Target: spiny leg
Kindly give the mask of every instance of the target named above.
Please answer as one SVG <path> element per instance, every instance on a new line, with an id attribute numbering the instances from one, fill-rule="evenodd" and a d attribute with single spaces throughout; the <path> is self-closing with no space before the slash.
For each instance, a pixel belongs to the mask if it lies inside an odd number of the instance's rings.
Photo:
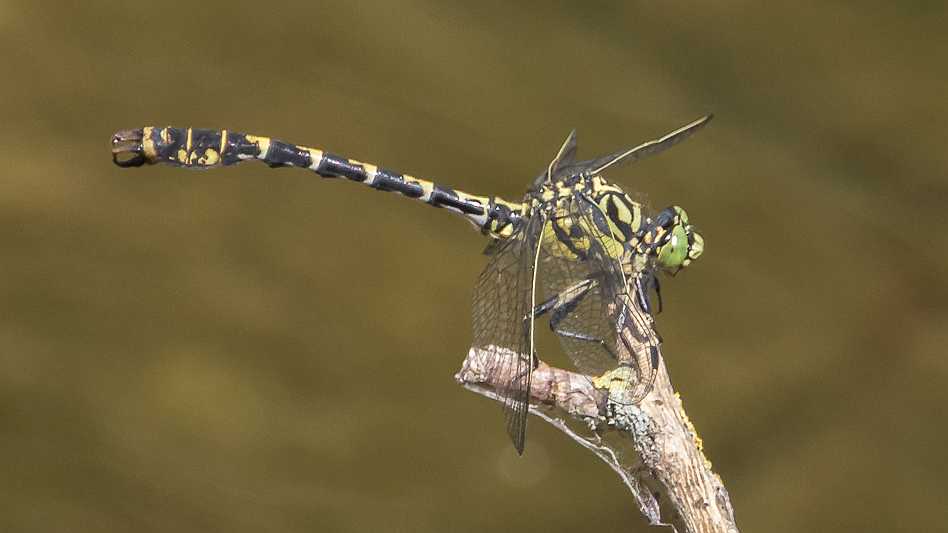
<path id="1" fill-rule="evenodd" d="M 568 330 L 559 326 L 560 322 L 567 318 L 577 307 L 597 284 L 594 278 L 587 278 L 568 287 L 534 308 L 532 315 L 524 318 L 525 324 L 551 311 L 549 326 L 552 331 L 559 336 L 575 340 L 599 344 L 612 358 L 617 357 L 603 339 L 592 335 Z"/>
<path id="2" fill-rule="evenodd" d="M 651 301 L 648 294 L 649 289 L 654 289 L 658 302 L 658 310 L 655 314 L 660 314 L 663 309 L 663 302 L 661 292 L 661 287 L 660 280 L 657 274 L 653 272 L 648 275 L 648 281 L 644 282 L 639 279 L 636 280 L 636 291 L 640 301 L 646 304 L 643 308 L 646 313 L 653 314 L 652 311 Z"/>
<path id="3" fill-rule="evenodd" d="M 534 320 L 553 310 L 549 324 L 552 331 L 557 332 L 557 325 L 571 312 L 579 305 L 591 289 L 595 284 L 594 280 L 587 278 L 576 283 L 570 286 L 538 305 L 533 309 L 532 314 L 524 317 L 524 323 L 525 327 L 529 327 L 529 321 Z"/>
<path id="4" fill-rule="evenodd" d="M 661 285 L 659 279 L 657 275 L 653 274 L 652 278 L 653 284 L 657 298 L 658 302 L 658 313 L 661 313 L 663 309 L 663 303 L 661 293 Z"/>

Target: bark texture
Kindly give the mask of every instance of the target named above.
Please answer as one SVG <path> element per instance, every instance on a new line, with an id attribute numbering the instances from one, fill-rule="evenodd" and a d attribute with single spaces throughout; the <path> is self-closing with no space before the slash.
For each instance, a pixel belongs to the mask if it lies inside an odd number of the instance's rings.
<path id="1" fill-rule="evenodd" d="M 607 463 L 616 472 L 631 491 L 639 509 L 651 525 L 671 526 L 683 533 L 738 533 L 729 496 L 720 477 L 712 471 L 711 464 L 704 455 L 701 441 L 670 381 L 663 359 L 660 359 L 654 388 L 638 405 L 625 405 L 616 401 L 608 386 L 616 380 L 609 376 L 591 376 L 552 367 L 540 361 L 532 376 L 530 412 L 552 424 Z M 503 383 L 490 383 L 486 369 L 498 364 L 497 357 L 516 357 L 513 352 L 472 348 L 455 379 L 470 390 L 497 400 L 502 399 Z"/>

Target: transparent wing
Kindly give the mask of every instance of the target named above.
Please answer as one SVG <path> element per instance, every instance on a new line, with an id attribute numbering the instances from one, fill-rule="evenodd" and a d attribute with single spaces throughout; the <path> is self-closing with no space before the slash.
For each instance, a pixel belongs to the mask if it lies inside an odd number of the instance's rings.
<path id="1" fill-rule="evenodd" d="M 625 382 L 626 394 L 622 396 L 632 404 L 637 404 L 651 391 L 658 373 L 661 339 L 654 326 L 654 320 L 647 302 L 649 286 L 653 272 L 640 271 L 632 274 L 629 280 L 634 297 L 625 298 L 621 306 L 616 322 L 618 335 L 625 352 L 630 358 L 625 364 L 635 372 L 635 382 Z"/>
<path id="2" fill-rule="evenodd" d="M 636 389 L 629 392 L 637 403 L 651 388 L 657 366 L 659 342 L 647 300 L 648 282 L 653 274 L 651 266 L 646 262 L 635 271 L 632 267 L 633 261 L 622 245 L 622 236 L 614 234 L 600 208 L 590 198 L 577 194 L 566 204 L 557 209 L 547 229 L 539 262 L 543 301 L 549 302 L 550 326 L 560 339 L 564 350 L 577 367 L 584 372 L 597 375 L 621 365 L 627 366 L 635 370 L 636 380 L 627 385 Z"/>
<path id="3" fill-rule="evenodd" d="M 551 178 L 556 175 L 557 170 L 562 167 L 568 166 L 574 162 L 577 150 L 577 142 L 576 131 L 574 128 L 567 137 L 554 159 L 549 165 L 548 169 L 547 176 Z"/>
<path id="4" fill-rule="evenodd" d="M 490 383 L 504 383 L 498 390 L 502 397 L 507 432 L 519 454 L 524 448 L 531 376 L 534 365 L 532 342 L 533 317 L 531 311 L 534 299 L 533 291 L 536 253 L 543 217 L 539 214 L 530 218 L 518 233 L 497 246 L 492 252 L 491 259 L 480 275 L 475 286 L 473 304 L 473 346 L 484 351 L 490 361 L 487 370 Z"/>
<path id="5" fill-rule="evenodd" d="M 590 175 L 598 174 L 613 165 L 630 163 L 651 155 L 657 154 L 686 139 L 706 125 L 712 119 L 714 115 L 707 115 L 699 119 L 665 135 L 661 138 L 648 141 L 630 149 L 599 158 L 590 162 L 588 166 Z"/>
<path id="6" fill-rule="evenodd" d="M 544 173 L 541 174 L 533 181 L 531 190 L 538 190 L 543 183 L 556 177 L 559 170 L 565 167 L 572 165 L 575 161 L 577 149 L 576 131 L 575 129 L 570 132 Z"/>

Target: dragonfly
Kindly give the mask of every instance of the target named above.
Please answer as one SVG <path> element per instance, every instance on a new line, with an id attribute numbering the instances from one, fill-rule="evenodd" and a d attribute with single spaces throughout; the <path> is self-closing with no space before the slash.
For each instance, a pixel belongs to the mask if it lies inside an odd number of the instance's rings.
<path id="1" fill-rule="evenodd" d="M 539 362 L 535 347 L 537 319 L 544 316 L 569 358 L 584 374 L 601 375 L 618 369 L 633 377 L 621 383 L 628 403 L 639 404 L 651 390 L 658 370 L 661 339 L 654 326 L 654 315 L 662 310 L 659 273 L 674 275 L 702 255 L 705 241 L 689 220 L 685 209 L 674 205 L 654 213 L 604 176 L 605 171 L 662 152 L 692 135 L 712 120 L 709 114 L 656 139 L 590 160 L 577 161 L 576 131 L 571 132 L 519 202 L 471 194 L 444 185 L 318 149 L 235 131 L 169 127 L 148 127 L 119 131 L 111 137 L 113 161 L 122 168 L 158 164 L 200 169 L 231 165 L 256 159 L 272 167 L 295 167 L 307 169 L 325 178 L 343 178 L 382 191 L 393 192 L 460 215 L 490 239 L 484 252 L 489 258 L 473 289 L 473 347 L 489 355 L 488 382 L 494 384 L 502 401 L 507 432 L 518 454 L 524 451 L 532 372 Z M 650 297 L 653 291 L 657 298 L 657 310 Z"/>

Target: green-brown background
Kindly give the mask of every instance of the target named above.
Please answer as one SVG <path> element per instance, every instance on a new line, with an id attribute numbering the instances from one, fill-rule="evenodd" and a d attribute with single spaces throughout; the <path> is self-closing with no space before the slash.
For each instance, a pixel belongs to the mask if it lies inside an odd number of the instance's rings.
<path id="1" fill-rule="evenodd" d="M 557 432 L 533 420 L 526 455 L 517 460 L 504 434 L 498 407 L 459 388 L 452 379 L 468 347 L 470 288 L 483 264 L 482 237 L 451 215 L 339 181 L 257 165 L 200 173 L 168 168 L 121 170 L 111 165 L 107 142 L 113 130 L 150 124 L 231 128 L 317 146 L 479 193 L 518 198 L 570 129 L 578 128 L 582 154 L 597 155 L 658 135 L 712 110 L 718 116 L 708 129 L 671 152 L 609 175 L 660 206 L 681 203 L 706 235 L 707 255 L 665 286 L 666 312 L 659 317 L 669 369 L 727 487 L 743 531 L 932 531 L 948 523 L 945 480 L 948 289 L 944 206 L 948 196 L 948 42 L 943 3 L 826 3 L 762 8 L 752 2 L 519 3 L 121 2 L 68 3 L 0 1 L 0 158 L 0 531 L 645 531 L 628 493 L 610 471 Z"/>

